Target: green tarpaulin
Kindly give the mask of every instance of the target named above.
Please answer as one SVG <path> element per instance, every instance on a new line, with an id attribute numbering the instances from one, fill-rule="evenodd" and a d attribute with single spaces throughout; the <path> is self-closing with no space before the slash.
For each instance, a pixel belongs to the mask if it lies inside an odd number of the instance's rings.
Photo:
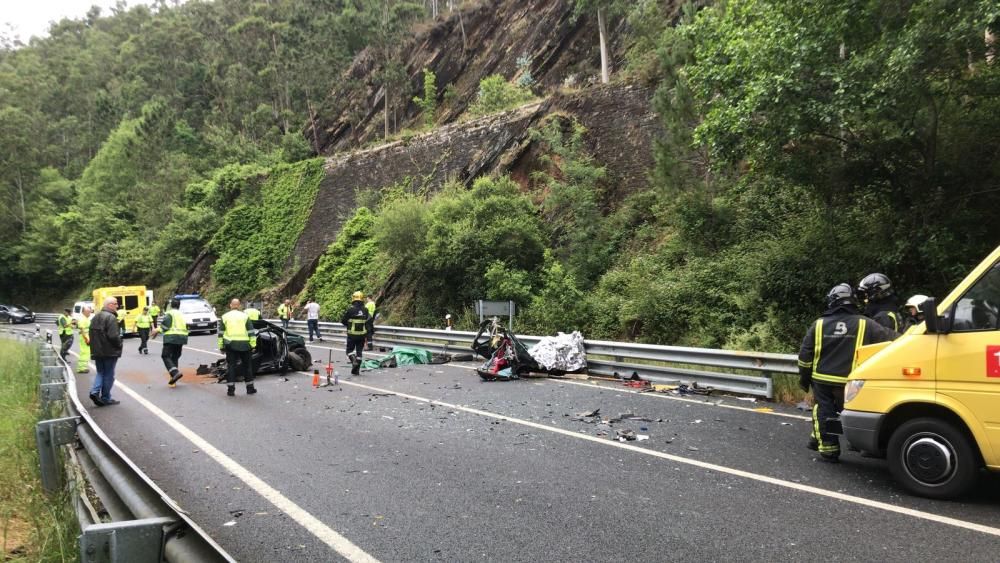
<path id="1" fill-rule="evenodd" d="M 399 347 L 394 347 L 391 353 L 390 353 L 380 360 L 368 359 L 370 360 L 364 360 L 361 367 L 364 369 L 375 369 L 389 367 L 403 366 L 432 363 L 433 354 L 429 351 L 421 348 Z"/>

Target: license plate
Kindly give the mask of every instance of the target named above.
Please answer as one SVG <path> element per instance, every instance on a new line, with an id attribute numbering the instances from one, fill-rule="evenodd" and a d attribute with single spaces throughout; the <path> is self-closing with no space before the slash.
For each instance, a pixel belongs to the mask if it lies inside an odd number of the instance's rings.
<path id="1" fill-rule="evenodd" d="M 206 328 L 210 325 L 207 323 L 201 323 L 197 325 L 200 328 Z"/>

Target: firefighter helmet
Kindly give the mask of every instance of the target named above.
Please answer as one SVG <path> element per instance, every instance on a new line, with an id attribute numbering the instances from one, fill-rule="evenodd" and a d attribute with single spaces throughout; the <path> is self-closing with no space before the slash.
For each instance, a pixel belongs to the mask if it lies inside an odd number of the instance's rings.
<path id="1" fill-rule="evenodd" d="M 859 282 L 857 290 L 859 297 L 867 301 L 876 301 L 893 295 L 893 291 L 891 281 L 886 275 L 879 273 L 872 273 L 865 277 Z"/>
<path id="2" fill-rule="evenodd" d="M 833 287 L 828 293 L 826 297 L 827 308 L 832 309 L 840 306 L 849 305 L 857 308 L 859 305 L 854 291 L 848 283 L 842 283 Z"/>

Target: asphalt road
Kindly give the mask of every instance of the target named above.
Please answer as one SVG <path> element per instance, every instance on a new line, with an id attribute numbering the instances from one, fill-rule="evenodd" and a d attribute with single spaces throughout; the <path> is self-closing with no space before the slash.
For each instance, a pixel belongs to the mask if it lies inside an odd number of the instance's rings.
<path id="1" fill-rule="evenodd" d="M 333 561 L 341 559 L 395 561 L 688 561 L 727 560 L 998 561 L 1000 550 L 1000 480 L 988 477 L 974 497 L 950 503 L 910 497 L 892 482 L 883 461 L 846 453 L 840 465 L 822 464 L 804 447 L 810 426 L 802 412 L 728 397 L 683 397 L 636 393 L 620 384 L 535 379 L 482 383 L 469 364 L 407 367 L 373 371 L 351 378 L 342 350 L 333 351 L 342 384 L 314 389 L 309 374 L 260 375 L 257 395 L 225 396 L 225 386 L 193 373 L 198 365 L 218 360 L 214 336 L 193 336 L 180 361 L 186 376 L 171 390 L 154 340 L 148 356 L 137 355 L 138 340 L 130 339 L 117 369 L 116 406 L 89 409 L 104 431 L 217 541 L 240 561 Z M 576 414 L 598 409 L 607 417 L 627 413 L 646 418 L 605 425 L 573 420 Z M 615 431 L 628 429 L 649 437 L 645 441 L 614 442 Z M 79 393 L 86 403 L 90 376 L 78 376 Z M 313 356 L 326 362 L 327 348 L 314 347 Z M 774 412 L 753 411 L 762 406 L 774 407 Z"/>

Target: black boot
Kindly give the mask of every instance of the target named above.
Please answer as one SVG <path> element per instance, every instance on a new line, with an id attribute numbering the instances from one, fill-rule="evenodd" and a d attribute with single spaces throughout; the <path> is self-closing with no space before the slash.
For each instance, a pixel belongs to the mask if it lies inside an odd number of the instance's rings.
<path id="1" fill-rule="evenodd" d="M 227 387 L 227 396 L 235 396 L 235 386 L 231 385 Z"/>
<path id="2" fill-rule="evenodd" d="M 257 393 L 257 391 L 254 385 L 254 384 L 251 383 L 246 385 L 246 392 L 248 395 L 252 395 Z"/>

